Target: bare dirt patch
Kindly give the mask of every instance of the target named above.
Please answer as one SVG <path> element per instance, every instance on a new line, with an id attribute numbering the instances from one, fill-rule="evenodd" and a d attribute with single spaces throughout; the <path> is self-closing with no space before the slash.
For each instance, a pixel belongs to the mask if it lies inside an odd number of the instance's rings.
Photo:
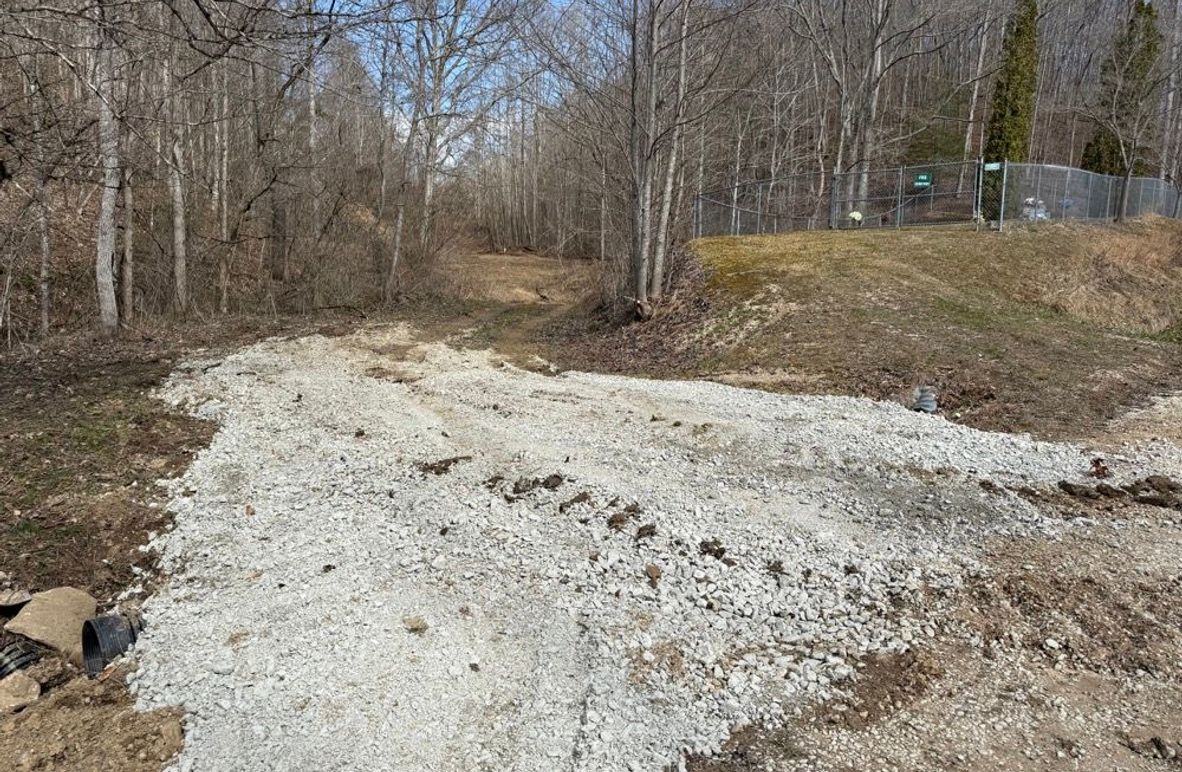
<path id="1" fill-rule="evenodd" d="M 5 437 L 0 476 L 0 552 L 9 557 L 3 569 L 28 590 L 37 591 L 65 584 L 87 590 L 102 601 L 134 582 L 133 566 L 144 566 L 138 549 L 151 531 L 157 531 L 166 523 L 153 482 L 177 474 L 213 433 L 210 425 L 166 410 L 148 392 L 170 371 L 171 359 L 150 353 L 142 358 L 130 356 L 114 360 L 30 362 L 5 368 L 0 378 L 0 390 L 13 396 L 0 407 L 0 436 Z"/>
<path id="2" fill-rule="evenodd" d="M 166 710 L 140 714 L 132 709 L 130 698 L 120 676 L 116 675 L 101 682 L 82 678 L 73 678 L 14 716 L 0 720 L 0 758 L 5 760 L 5 768 L 18 772 L 53 770 L 84 772 L 156 772 L 179 751 L 184 741 L 179 710 Z"/>

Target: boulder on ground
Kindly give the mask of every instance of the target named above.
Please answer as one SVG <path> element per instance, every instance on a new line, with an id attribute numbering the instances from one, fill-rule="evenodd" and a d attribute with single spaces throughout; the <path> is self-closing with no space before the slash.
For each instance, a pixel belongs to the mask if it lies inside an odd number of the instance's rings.
<path id="1" fill-rule="evenodd" d="M 30 704 L 40 696 L 40 684 L 34 679 L 22 672 L 16 672 L 0 680 L 0 715 L 4 715 L 20 709 Z"/>
<path id="2" fill-rule="evenodd" d="M 56 650 L 78 665 L 82 663 L 81 635 L 83 623 L 95 614 L 97 601 L 87 593 L 73 587 L 60 587 L 36 594 L 4 628 L 7 632 L 21 635 Z"/>

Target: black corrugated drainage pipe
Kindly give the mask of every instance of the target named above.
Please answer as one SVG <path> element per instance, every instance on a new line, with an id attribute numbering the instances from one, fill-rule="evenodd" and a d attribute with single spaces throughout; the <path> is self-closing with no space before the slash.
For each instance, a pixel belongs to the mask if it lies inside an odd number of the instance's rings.
<path id="1" fill-rule="evenodd" d="M 98 675 L 107 665 L 126 652 L 135 642 L 142 625 L 138 619 L 133 619 L 121 614 L 108 614 L 85 621 L 82 630 L 83 659 L 87 674 L 91 677 Z"/>

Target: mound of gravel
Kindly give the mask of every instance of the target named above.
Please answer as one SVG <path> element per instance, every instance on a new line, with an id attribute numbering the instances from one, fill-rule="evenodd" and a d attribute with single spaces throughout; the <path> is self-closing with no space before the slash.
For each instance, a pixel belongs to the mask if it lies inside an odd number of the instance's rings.
<path id="1" fill-rule="evenodd" d="M 787 397 L 706 383 L 662 382 L 574 373 L 551 378 L 498 364 L 489 354 L 417 345 L 403 328 L 383 328 L 342 339 L 270 340 L 218 361 L 192 361 L 175 372 L 161 396 L 221 424 L 213 443 L 172 487 L 176 526 L 153 543 L 172 579 L 147 603 L 133 686 L 142 709 L 183 704 L 188 716 L 181 770 L 363 769 L 368 770 L 658 770 L 693 752 L 714 752 L 737 725 L 776 722 L 850 683 L 867 653 L 903 650 L 936 630 L 914 610 L 947 594 L 974 570 L 977 547 L 992 534 L 1040 536 L 1057 528 L 1004 486 L 1050 487 L 1059 479 L 1084 480 L 1091 458 L 1078 447 L 968 429 L 894 405 L 847 398 Z M 1118 476 L 1144 473 L 1135 460 L 1107 459 Z"/>

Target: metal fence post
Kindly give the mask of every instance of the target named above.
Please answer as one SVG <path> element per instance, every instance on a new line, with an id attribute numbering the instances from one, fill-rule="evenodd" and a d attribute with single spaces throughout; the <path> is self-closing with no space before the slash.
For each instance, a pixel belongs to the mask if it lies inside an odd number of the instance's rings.
<path id="1" fill-rule="evenodd" d="M 974 193 L 973 216 L 976 231 L 980 231 L 981 222 L 983 218 L 982 205 L 984 174 L 984 166 L 983 157 L 979 157 L 976 161 L 976 165 L 974 185 L 975 187 Z"/>
<path id="2" fill-rule="evenodd" d="M 898 230 L 903 226 L 903 191 L 905 168 L 904 166 L 900 166 L 898 173 L 897 185 L 895 226 Z"/>
<path id="3" fill-rule="evenodd" d="M 1069 210 L 1074 209 L 1076 205 L 1075 201 L 1075 197 L 1071 195 L 1072 187 L 1073 183 L 1072 174 L 1074 170 L 1069 168 L 1064 177 L 1062 188 L 1061 196 L 1057 199 L 1060 213 L 1060 218 L 1065 220 L 1070 218 Z"/>
<path id="4" fill-rule="evenodd" d="M 1091 219 L 1092 217 L 1093 203 L 1092 196 L 1094 177 L 1093 173 L 1088 172 L 1088 188 L 1086 197 L 1087 203 L 1087 208 L 1085 216 L 1085 219 Z"/>
<path id="5" fill-rule="evenodd" d="M 999 210 L 998 229 L 999 233 L 1004 231 L 1004 223 L 1005 209 L 1008 175 L 1008 160 L 1003 160 L 1002 165 L 1002 179 Z"/>
<path id="6" fill-rule="evenodd" d="M 700 238 L 701 232 L 701 194 L 695 196 L 692 215 L 692 237 L 695 239 Z"/>

